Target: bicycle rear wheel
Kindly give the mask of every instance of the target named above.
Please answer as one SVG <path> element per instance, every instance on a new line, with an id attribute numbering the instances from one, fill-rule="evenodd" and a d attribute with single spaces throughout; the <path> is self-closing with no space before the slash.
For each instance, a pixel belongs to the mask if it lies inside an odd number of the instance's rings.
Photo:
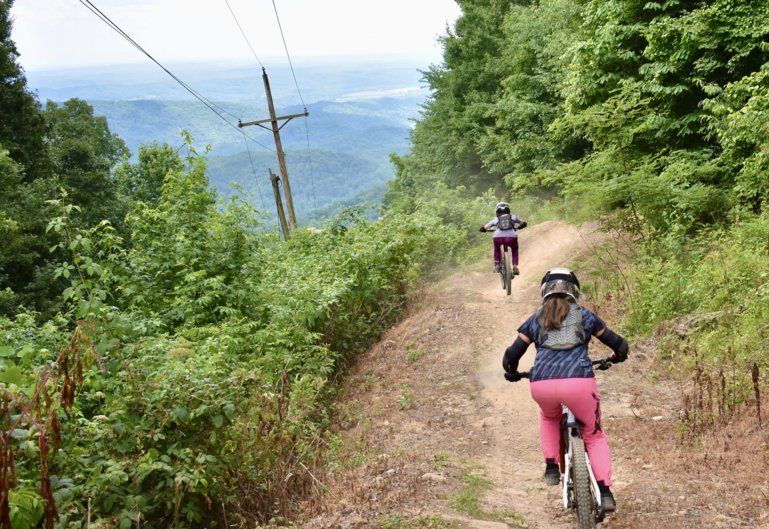
<path id="1" fill-rule="evenodd" d="M 506 291 L 507 295 L 511 295 L 512 268 L 511 255 L 512 251 L 508 246 L 504 246 L 503 260 L 504 264 L 504 268 L 503 287 Z"/>
<path id="2" fill-rule="evenodd" d="M 596 523 L 594 502 L 590 487 L 590 480 L 585 453 L 584 441 L 578 437 L 572 437 L 570 440 L 572 452 L 572 479 L 575 505 L 579 529 L 596 529 Z"/>

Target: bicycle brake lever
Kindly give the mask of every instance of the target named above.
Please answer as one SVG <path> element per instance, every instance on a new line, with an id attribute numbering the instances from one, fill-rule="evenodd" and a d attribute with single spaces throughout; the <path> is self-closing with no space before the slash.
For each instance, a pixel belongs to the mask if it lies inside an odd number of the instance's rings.
<path id="1" fill-rule="evenodd" d="M 610 368 L 612 364 L 610 360 L 611 359 L 606 358 L 601 360 L 597 367 L 598 370 L 606 370 Z"/>

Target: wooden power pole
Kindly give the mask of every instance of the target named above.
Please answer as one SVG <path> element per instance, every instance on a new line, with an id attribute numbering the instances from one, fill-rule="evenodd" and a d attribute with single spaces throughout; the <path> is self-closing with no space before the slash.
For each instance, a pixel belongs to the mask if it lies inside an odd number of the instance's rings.
<path id="1" fill-rule="evenodd" d="M 295 117 L 305 117 L 309 115 L 306 109 L 303 113 L 276 117 L 268 77 L 263 67 L 263 78 L 270 117 L 271 118 L 247 122 L 239 122 L 237 126 L 242 127 L 253 125 L 257 125 L 268 130 L 272 130 L 274 138 L 282 181 L 286 197 L 286 205 L 288 209 L 288 217 L 291 229 L 296 229 L 297 225 L 290 184 L 279 132 L 283 125 Z M 271 122 L 271 128 L 269 129 L 261 124 Z M 282 125 L 278 126 L 278 120 L 286 120 Z"/>
<path id="2" fill-rule="evenodd" d="M 279 187 L 279 179 L 270 168 L 269 173 L 273 189 L 279 219 L 284 236 L 284 240 L 288 240 L 290 236 L 281 198 Z"/>

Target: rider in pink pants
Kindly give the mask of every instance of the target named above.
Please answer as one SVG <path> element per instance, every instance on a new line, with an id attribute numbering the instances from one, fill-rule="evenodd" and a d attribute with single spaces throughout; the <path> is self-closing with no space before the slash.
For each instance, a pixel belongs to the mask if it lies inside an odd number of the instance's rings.
<path id="1" fill-rule="evenodd" d="M 541 283 L 542 306 L 519 327 L 517 339 L 506 349 L 503 361 L 506 379 L 512 381 L 520 380 L 521 375 L 517 372 L 519 361 L 532 342 L 538 351 L 530 372 L 531 394 L 540 407 L 540 432 L 542 452 L 546 463 L 544 477 L 547 485 L 558 485 L 561 476 L 558 463 L 560 458 L 560 424 L 562 413 L 562 405 L 566 405 L 583 425 L 581 431 L 597 483 L 601 493 L 601 503 L 605 512 L 613 512 L 617 506 L 610 488 L 612 481 L 611 456 L 606 436 L 601 423 L 600 397 L 591 360 L 588 355 L 588 342 L 594 336 L 613 350 L 612 363 L 623 362 L 627 357 L 629 346 L 625 339 L 608 328 L 598 316 L 578 303 L 580 292 L 579 282 L 573 272 L 562 267 L 547 271 Z"/>
<path id="2" fill-rule="evenodd" d="M 600 397 L 595 378 L 572 378 L 568 379 L 543 380 L 531 383 L 531 395 L 540 407 L 540 440 L 545 460 L 552 459 L 559 463 L 560 441 L 560 424 L 562 413 L 562 404 L 566 405 L 583 425 L 582 434 L 591 463 L 596 480 L 603 481 L 608 488 L 612 483 L 611 474 L 612 469 L 610 452 L 607 439 L 601 425 Z"/>

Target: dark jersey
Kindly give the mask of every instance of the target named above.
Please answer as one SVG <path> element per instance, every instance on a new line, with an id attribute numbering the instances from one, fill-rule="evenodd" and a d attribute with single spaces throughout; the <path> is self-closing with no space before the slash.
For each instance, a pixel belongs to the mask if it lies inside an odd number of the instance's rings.
<path id="1" fill-rule="evenodd" d="M 540 343 L 540 326 L 538 320 L 538 314 L 534 313 L 526 322 L 518 328 L 518 332 L 530 339 L 535 345 L 537 351 L 534 365 L 530 371 L 531 375 L 531 381 L 568 378 L 591 378 L 595 376 L 588 353 L 588 346 L 591 336 L 599 332 L 606 327 L 605 323 L 597 316 L 585 307 L 580 307 L 582 314 L 582 322 L 586 337 L 584 343 L 570 349 L 560 350 L 549 349 Z"/>

